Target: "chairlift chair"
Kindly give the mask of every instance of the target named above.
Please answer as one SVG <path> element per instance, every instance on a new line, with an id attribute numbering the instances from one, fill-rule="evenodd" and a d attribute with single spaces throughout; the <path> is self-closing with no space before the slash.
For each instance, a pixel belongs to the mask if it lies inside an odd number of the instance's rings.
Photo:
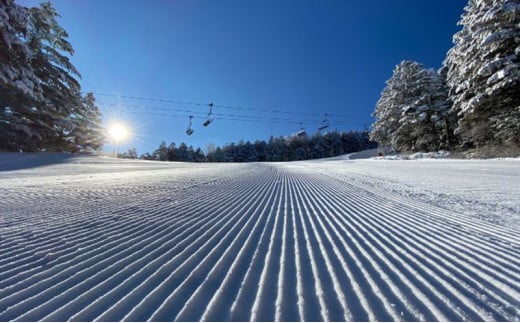
<path id="1" fill-rule="evenodd" d="M 204 121 L 203 126 L 208 126 L 214 120 L 214 116 L 212 110 L 214 104 L 212 103 L 208 104 L 208 105 L 210 108 L 208 115 L 208 118 Z"/>
<path id="2" fill-rule="evenodd" d="M 306 132 L 302 125 L 302 122 L 300 122 L 301 129 L 295 134 L 299 137 L 302 137 L 306 135 Z"/>
<path id="3" fill-rule="evenodd" d="M 192 135 L 194 131 L 191 127 L 192 125 L 192 120 L 193 116 L 189 116 L 190 119 L 188 128 L 186 130 L 186 134 L 188 135 Z"/>
<path id="4" fill-rule="evenodd" d="M 321 126 L 318 127 L 318 131 L 321 131 L 325 129 L 329 128 L 330 125 L 328 119 L 326 112 L 325 114 L 325 118 L 322 122 Z"/>

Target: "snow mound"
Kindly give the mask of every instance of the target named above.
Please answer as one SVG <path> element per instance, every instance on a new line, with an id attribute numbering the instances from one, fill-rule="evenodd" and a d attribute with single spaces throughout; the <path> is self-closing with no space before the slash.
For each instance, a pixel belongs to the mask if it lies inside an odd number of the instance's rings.
<path id="1" fill-rule="evenodd" d="M 451 154 L 447 151 L 439 151 L 437 152 L 421 152 L 410 154 L 395 154 L 387 155 L 383 156 L 373 157 L 374 159 L 393 160 L 407 160 L 430 159 L 440 159 L 449 158 Z"/>

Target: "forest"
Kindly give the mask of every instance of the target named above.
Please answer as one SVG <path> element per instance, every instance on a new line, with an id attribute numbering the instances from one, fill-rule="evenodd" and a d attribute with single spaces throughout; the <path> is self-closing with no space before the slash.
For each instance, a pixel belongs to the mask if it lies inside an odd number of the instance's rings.
<path id="1" fill-rule="evenodd" d="M 208 145 L 206 154 L 201 148 L 194 148 L 182 142 L 178 147 L 174 142 L 168 145 L 164 142 L 153 152 L 140 155 L 139 159 L 165 161 L 206 162 L 244 162 L 289 161 L 315 159 L 331 157 L 363 150 L 376 148 L 377 144 L 369 139 L 368 132 L 362 131 L 339 132 L 335 130 L 324 134 L 316 133 L 311 136 L 301 136 L 275 137 L 271 136 L 267 142 L 263 140 L 257 140 L 253 142 L 240 140 L 237 144 L 232 143 L 219 147 L 212 145 Z M 138 155 L 136 149 L 129 149 L 128 151 L 120 153 L 118 157 L 136 159 Z"/>

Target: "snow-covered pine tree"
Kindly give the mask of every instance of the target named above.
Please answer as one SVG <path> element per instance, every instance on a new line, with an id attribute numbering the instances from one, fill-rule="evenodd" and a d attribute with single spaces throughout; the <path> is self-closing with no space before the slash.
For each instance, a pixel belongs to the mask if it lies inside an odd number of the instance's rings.
<path id="1" fill-rule="evenodd" d="M 410 92 L 410 99 L 416 99 L 411 103 L 406 105 L 401 114 L 400 125 L 393 137 L 392 143 L 395 149 L 399 151 L 432 151 L 449 148 L 448 142 L 449 130 L 449 125 L 447 117 L 447 113 L 449 109 L 447 98 L 447 89 L 441 76 L 434 69 L 426 69 L 420 64 L 409 71 L 412 73 L 405 81 L 409 83 L 408 87 L 412 87 L 416 90 Z"/>
<path id="2" fill-rule="evenodd" d="M 159 146 L 153 153 L 154 159 L 156 160 L 163 161 L 167 161 L 168 159 L 168 148 L 166 144 L 166 142 L 162 141 Z"/>
<path id="3" fill-rule="evenodd" d="M 15 150 L 23 148 L 24 144 L 30 143 L 33 136 L 39 136 L 31 130 L 34 120 L 30 117 L 34 112 L 32 108 L 32 102 L 42 99 L 42 93 L 39 82 L 30 65 L 31 54 L 25 42 L 29 13 L 28 9 L 18 5 L 12 0 L 1 0 L 0 5 L 0 149 Z"/>
<path id="4" fill-rule="evenodd" d="M 102 148 L 104 141 L 104 129 L 102 125 L 102 120 L 101 113 L 98 107 L 95 103 L 95 98 L 93 93 L 87 93 L 82 99 L 82 107 L 72 116 L 71 116 L 74 127 L 69 135 L 70 137 L 71 146 L 69 150 L 74 151 L 78 150 L 85 151 L 95 151 Z"/>
<path id="5" fill-rule="evenodd" d="M 19 92 L 34 99 L 41 99 L 41 90 L 38 85 L 38 82 L 29 64 L 30 56 L 30 52 L 24 40 L 27 35 L 27 27 L 29 16 L 29 9 L 16 4 L 13 0 L 2 0 L 0 3 L 0 84 L 2 91 L 2 99 L 6 96 Z"/>
<path id="6" fill-rule="evenodd" d="M 395 67 L 392 78 L 388 80 L 376 107 L 374 114 L 376 121 L 373 125 L 370 135 L 370 140 L 377 141 L 380 146 L 392 145 L 395 150 L 402 151 L 435 150 L 446 147 L 447 137 L 447 128 L 446 115 L 448 108 L 446 99 L 447 95 L 446 88 L 440 75 L 433 70 L 424 68 L 424 66 L 416 62 L 404 60 Z"/>
<path id="7" fill-rule="evenodd" d="M 462 30 L 454 35 L 454 47 L 449 50 L 445 63 L 448 70 L 447 75 L 447 83 L 450 89 L 450 99 L 453 103 L 452 111 L 458 118 L 458 126 L 456 131 L 460 136 L 465 147 L 510 143 L 520 146 L 520 12 L 520 0 L 470 0 L 458 24 L 463 26 Z"/>
<path id="8" fill-rule="evenodd" d="M 373 115 L 376 119 L 374 123 L 372 124 L 370 134 L 370 140 L 377 142 L 379 146 L 387 146 L 391 144 L 392 135 L 397 129 L 399 125 L 398 122 L 400 114 L 400 107 L 395 103 L 396 99 L 394 96 L 393 91 L 396 86 L 397 78 L 397 74 L 400 73 L 397 66 L 394 70 L 392 78 L 386 81 L 386 86 L 383 90 L 375 108 Z"/>
<path id="9" fill-rule="evenodd" d="M 81 75 L 71 63 L 67 55 L 73 55 L 74 51 L 67 39 L 68 33 L 56 22 L 59 15 L 50 2 L 44 2 L 38 7 L 30 8 L 29 30 L 27 40 L 28 45 L 32 55 L 32 67 L 40 82 L 43 92 L 44 100 L 35 107 L 38 116 L 37 131 L 43 134 L 42 148 L 53 150 L 68 150 L 71 145 L 71 133 L 75 126 L 73 115 L 83 115 L 82 109 L 86 106 L 83 105 L 79 82 L 75 79 Z"/>

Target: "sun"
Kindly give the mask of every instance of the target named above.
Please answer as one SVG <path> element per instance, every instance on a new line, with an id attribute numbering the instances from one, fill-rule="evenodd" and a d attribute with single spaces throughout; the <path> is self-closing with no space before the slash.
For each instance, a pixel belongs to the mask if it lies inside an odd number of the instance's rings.
<path id="1" fill-rule="evenodd" d="M 109 129 L 109 134 L 112 139 L 119 143 L 127 138 L 128 138 L 129 134 L 127 127 L 120 123 L 114 123 Z"/>

